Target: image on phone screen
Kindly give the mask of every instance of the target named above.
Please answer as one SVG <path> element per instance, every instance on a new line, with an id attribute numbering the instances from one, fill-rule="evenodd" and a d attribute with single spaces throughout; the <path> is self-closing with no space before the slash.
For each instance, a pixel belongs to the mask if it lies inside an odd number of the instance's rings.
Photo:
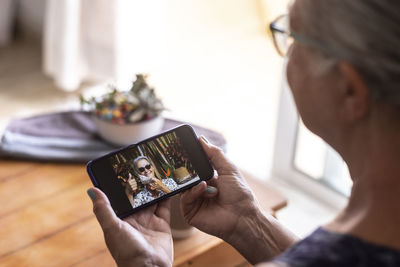
<path id="1" fill-rule="evenodd" d="M 109 163 L 112 167 L 115 173 L 115 179 L 117 179 L 130 202 L 132 208 L 136 208 L 142 205 L 190 184 L 200 180 L 190 160 L 187 152 L 183 146 L 180 138 L 174 131 L 167 134 L 130 148 L 119 152 L 109 158 Z"/>

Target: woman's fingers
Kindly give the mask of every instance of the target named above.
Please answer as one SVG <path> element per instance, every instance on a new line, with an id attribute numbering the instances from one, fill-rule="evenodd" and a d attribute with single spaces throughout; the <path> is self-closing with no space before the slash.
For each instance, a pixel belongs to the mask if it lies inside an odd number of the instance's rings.
<path id="1" fill-rule="evenodd" d="M 96 188 L 90 188 L 87 192 L 93 203 L 93 211 L 99 223 L 103 230 L 104 231 L 113 227 L 118 224 L 119 219 L 115 214 L 106 195 L 100 190 Z"/>
<path id="2" fill-rule="evenodd" d="M 214 176 L 214 177 L 206 181 L 207 185 L 209 186 L 218 187 L 218 180 L 217 176 Z"/>
<path id="3" fill-rule="evenodd" d="M 218 189 L 215 187 L 211 186 L 207 186 L 204 194 L 203 195 L 207 198 L 211 198 L 215 197 L 218 193 Z"/>
<path id="4" fill-rule="evenodd" d="M 215 168 L 219 175 L 225 174 L 229 174 L 234 171 L 236 170 L 236 168 L 226 157 L 222 150 L 218 147 L 209 143 L 205 138 L 206 137 L 201 136 L 199 139 L 202 146 L 213 166 Z"/>
<path id="5" fill-rule="evenodd" d="M 165 220 L 169 225 L 170 221 L 170 214 L 171 198 L 169 198 L 165 200 L 160 202 L 157 204 L 157 208 L 155 212 L 156 215 L 161 218 Z"/>
<path id="6" fill-rule="evenodd" d="M 204 194 L 205 191 L 207 186 L 205 182 L 203 180 L 202 182 L 188 190 L 184 192 L 181 196 L 181 203 L 183 207 L 186 207 L 191 208 L 191 207 L 198 199 L 200 197 Z"/>
<path id="7" fill-rule="evenodd" d="M 192 209 L 197 202 L 203 197 L 207 198 L 211 198 L 215 197 L 218 193 L 218 189 L 215 187 L 207 185 L 203 180 L 201 183 L 200 183 L 196 186 L 188 190 L 181 195 L 181 204 L 184 210 L 184 212 L 187 210 L 192 210 Z"/>

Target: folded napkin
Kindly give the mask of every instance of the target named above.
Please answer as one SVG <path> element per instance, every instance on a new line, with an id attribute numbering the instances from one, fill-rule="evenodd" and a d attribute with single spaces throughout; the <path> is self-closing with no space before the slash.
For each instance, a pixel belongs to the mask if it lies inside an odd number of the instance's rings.
<path id="1" fill-rule="evenodd" d="M 118 146 L 113 145 L 101 139 L 96 130 L 96 126 L 93 121 L 90 113 L 81 111 L 73 111 L 69 112 L 63 112 L 40 115 L 28 118 L 16 119 L 10 122 L 5 131 L 1 140 L 0 147 L 0 156 L 10 158 L 32 159 L 36 160 L 51 161 L 86 162 L 118 148 Z M 226 142 L 223 136 L 218 133 L 198 126 L 192 125 L 198 135 L 203 135 L 213 143 L 225 149 Z M 180 121 L 169 119 L 165 119 L 162 131 L 169 129 L 184 123 Z"/>

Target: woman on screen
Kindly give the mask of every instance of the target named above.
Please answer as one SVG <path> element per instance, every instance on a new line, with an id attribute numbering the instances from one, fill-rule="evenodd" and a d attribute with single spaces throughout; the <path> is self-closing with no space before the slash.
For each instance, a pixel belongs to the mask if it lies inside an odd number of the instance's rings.
<path id="1" fill-rule="evenodd" d="M 144 156 L 139 156 L 134 160 L 133 164 L 136 172 L 142 184 L 146 187 L 138 193 L 137 193 L 133 200 L 132 206 L 135 208 L 143 204 L 151 201 L 161 196 L 177 189 L 178 185 L 176 183 L 172 178 L 158 179 L 155 175 L 153 166 L 148 158 Z"/>

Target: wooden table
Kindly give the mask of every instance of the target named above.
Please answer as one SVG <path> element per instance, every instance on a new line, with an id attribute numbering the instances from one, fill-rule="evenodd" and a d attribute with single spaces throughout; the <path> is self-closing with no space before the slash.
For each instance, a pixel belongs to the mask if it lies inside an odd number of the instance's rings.
<path id="1" fill-rule="evenodd" d="M 0 160 L 0 266 L 116 266 L 106 248 L 101 230 L 92 212 L 92 205 L 86 193 L 87 188 L 92 186 L 83 164 L 61 164 Z M 195 234 L 188 239 L 174 242 L 175 266 L 204 266 L 211 263 L 220 266 L 232 266 L 241 263 L 245 264 L 245 260 L 227 244 L 219 239 L 196 230 Z M 258 197 L 260 204 L 267 210 L 277 211 L 286 205 L 286 200 L 282 195 L 264 184 L 245 174 L 246 178 Z"/>

